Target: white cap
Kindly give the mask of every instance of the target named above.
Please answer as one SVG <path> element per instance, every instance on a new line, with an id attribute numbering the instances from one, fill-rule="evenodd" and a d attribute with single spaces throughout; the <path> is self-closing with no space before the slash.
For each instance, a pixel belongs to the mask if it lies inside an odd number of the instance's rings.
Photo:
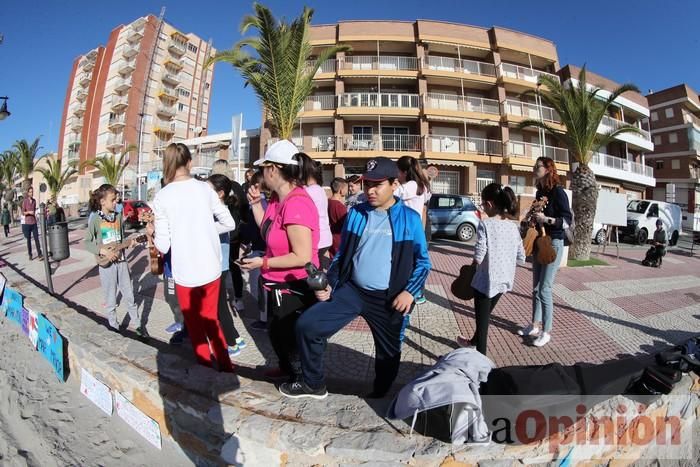
<path id="1" fill-rule="evenodd" d="M 280 140 L 269 147 L 265 154 L 264 158 L 254 162 L 255 167 L 267 162 L 285 165 L 298 165 L 298 162 L 292 157 L 300 152 L 295 144 L 287 140 Z"/>

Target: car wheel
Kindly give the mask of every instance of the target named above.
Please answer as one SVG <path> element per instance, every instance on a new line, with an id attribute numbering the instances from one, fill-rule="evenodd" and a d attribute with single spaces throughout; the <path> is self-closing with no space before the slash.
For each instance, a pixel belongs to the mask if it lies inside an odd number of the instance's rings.
<path id="1" fill-rule="evenodd" d="M 638 244 L 643 245 L 645 244 L 648 238 L 648 233 L 646 229 L 642 228 L 639 232 L 637 236 L 637 240 Z"/>
<path id="2" fill-rule="evenodd" d="M 607 234 L 606 230 L 601 228 L 596 234 L 595 237 L 594 242 L 599 245 L 604 243 L 606 239 L 607 235 Z"/>
<path id="3" fill-rule="evenodd" d="M 467 242 L 471 240 L 474 236 L 475 232 L 475 227 L 468 223 L 464 223 L 458 227 L 457 232 L 457 236 L 460 241 Z"/>
<path id="4" fill-rule="evenodd" d="M 677 245 L 679 237 L 679 235 L 678 231 L 674 231 L 671 237 L 670 241 L 670 245 L 673 246 Z"/>

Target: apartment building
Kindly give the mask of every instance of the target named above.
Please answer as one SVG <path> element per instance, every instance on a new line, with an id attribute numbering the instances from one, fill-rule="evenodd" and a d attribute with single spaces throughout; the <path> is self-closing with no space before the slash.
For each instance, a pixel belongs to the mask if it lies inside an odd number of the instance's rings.
<path id="1" fill-rule="evenodd" d="M 651 133 L 655 147 L 654 152 L 648 155 L 648 159 L 653 163 L 657 180 L 657 184 L 650 197 L 657 200 L 672 202 L 680 205 L 683 212 L 683 228 L 696 231 L 700 229 L 700 213 L 697 208 L 700 198 L 700 98 L 697 92 L 684 83 L 676 86 L 656 92 L 647 95 L 651 113 L 650 117 Z"/>
<path id="2" fill-rule="evenodd" d="M 133 145 L 123 183 L 127 196 L 138 196 L 135 189 L 145 177 L 144 168 L 158 160 L 161 149 L 169 143 L 205 134 L 208 120 L 213 69 L 203 67 L 204 63 L 215 51 L 210 43 L 191 33 L 183 33 L 160 18 L 148 14 L 127 25 L 121 25 L 113 29 L 106 44 L 76 58 L 69 78 L 59 139 L 59 155 L 66 161 L 84 161 L 108 153 L 119 154 Z M 88 192 L 103 182 L 102 178 L 89 169 L 81 172 L 76 181 L 66 188 L 65 195 L 70 202 L 84 202 L 87 198 Z"/>
<path id="3" fill-rule="evenodd" d="M 646 154 L 654 149 L 649 128 L 650 111 L 646 97 L 637 92 L 627 92 L 615 99 L 598 128 L 598 134 L 606 134 L 624 125 L 630 125 L 638 128 L 638 133 L 624 133 L 616 137 L 615 141 L 599 149 L 593 156 L 589 166 L 595 174 L 600 189 L 626 194 L 628 199 L 640 199 L 645 197 L 646 190 L 656 185 L 653 168 L 646 164 Z M 589 90 L 600 89 L 598 96 L 602 99 L 607 99 L 620 84 L 587 70 L 586 77 Z M 581 68 L 571 65 L 565 65 L 558 73 L 564 86 L 578 86 L 578 78 Z M 576 164 L 572 163 L 571 171 L 575 170 Z"/>

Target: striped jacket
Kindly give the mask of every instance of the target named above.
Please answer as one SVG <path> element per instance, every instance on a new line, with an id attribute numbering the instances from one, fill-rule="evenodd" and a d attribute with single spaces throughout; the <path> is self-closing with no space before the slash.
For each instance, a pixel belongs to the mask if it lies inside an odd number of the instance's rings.
<path id="1" fill-rule="evenodd" d="M 419 214 L 404 205 L 400 199 L 395 197 L 396 202 L 389 210 L 389 218 L 393 236 L 392 251 L 392 261 L 388 293 L 389 298 L 393 300 L 404 289 L 417 298 L 423 288 L 431 267 L 423 225 Z M 339 251 L 334 257 L 328 272 L 329 283 L 335 289 L 352 279 L 353 257 L 365 228 L 367 224 L 368 212 L 374 208 L 370 204 L 365 202 L 357 205 L 349 210 L 341 235 L 341 241 Z"/>

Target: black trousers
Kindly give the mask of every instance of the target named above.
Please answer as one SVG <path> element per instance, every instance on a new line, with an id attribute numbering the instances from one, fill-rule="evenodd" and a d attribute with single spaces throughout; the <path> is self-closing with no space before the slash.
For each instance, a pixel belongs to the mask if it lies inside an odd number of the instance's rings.
<path id="1" fill-rule="evenodd" d="M 272 283 L 263 279 L 263 284 L 269 289 L 267 293 L 268 331 L 271 343 L 279 362 L 279 368 L 295 378 L 300 374 L 295 328 L 297 321 L 302 313 L 317 301 L 314 293 L 308 286 L 305 280 L 301 280 L 284 283 Z"/>
<path id="2" fill-rule="evenodd" d="M 476 327 L 475 333 L 472 339 L 472 344 L 476 346 L 477 350 L 486 356 L 489 322 L 491 314 L 499 300 L 502 294 L 498 294 L 491 298 L 490 298 L 476 289 L 474 291 L 474 303 Z"/>
<path id="3" fill-rule="evenodd" d="M 219 292 L 218 303 L 218 317 L 227 345 L 230 347 L 236 345 L 236 339 L 241 337 L 235 327 L 226 293 L 226 288 L 222 282 Z"/>
<path id="4" fill-rule="evenodd" d="M 235 242 L 230 245 L 229 264 L 229 269 L 231 276 L 234 289 L 234 295 L 237 300 L 243 297 L 243 281 L 241 269 L 235 261 L 239 259 L 240 253 L 240 242 Z"/>
<path id="5" fill-rule="evenodd" d="M 38 256 L 42 256 L 42 253 L 39 240 L 38 224 L 22 224 L 22 230 L 27 242 L 27 248 L 29 257 L 32 257 L 32 253 L 31 238 L 33 236 L 36 247 L 38 254 Z"/>
<path id="6" fill-rule="evenodd" d="M 8 223 L 7 225 L 3 225 L 4 229 L 5 236 L 8 237 L 10 230 L 10 226 Z"/>

